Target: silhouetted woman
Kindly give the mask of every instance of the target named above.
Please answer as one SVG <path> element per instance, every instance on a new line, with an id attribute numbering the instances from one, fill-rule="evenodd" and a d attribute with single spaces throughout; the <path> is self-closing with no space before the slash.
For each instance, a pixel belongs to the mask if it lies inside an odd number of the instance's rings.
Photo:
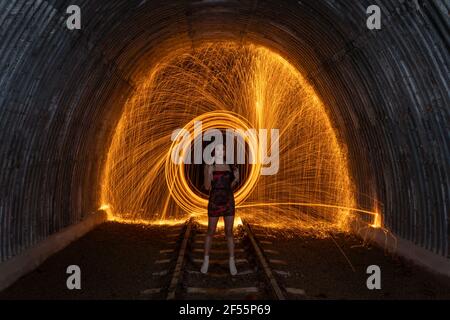
<path id="1" fill-rule="evenodd" d="M 223 144 L 216 146 L 214 158 L 214 163 L 211 165 L 205 165 L 204 172 L 204 183 L 205 189 L 210 191 L 208 206 L 208 229 L 205 237 L 204 260 L 201 269 L 201 273 L 207 273 L 209 262 L 209 255 L 212 238 L 216 230 L 217 223 L 221 215 L 224 217 L 225 231 L 229 253 L 229 268 L 232 275 L 237 273 L 234 256 L 234 250 L 233 227 L 235 212 L 235 203 L 234 199 L 233 188 L 239 180 L 239 172 L 237 167 L 225 164 L 225 152 Z"/>

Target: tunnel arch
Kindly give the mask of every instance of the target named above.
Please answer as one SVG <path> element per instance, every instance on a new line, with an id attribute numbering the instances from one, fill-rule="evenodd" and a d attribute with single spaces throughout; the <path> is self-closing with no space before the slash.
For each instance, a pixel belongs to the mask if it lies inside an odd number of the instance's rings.
<path id="1" fill-rule="evenodd" d="M 7 260 L 65 227 L 81 221 L 99 208 L 101 174 L 109 144 L 126 100 L 135 89 L 141 78 L 159 58 L 177 47 L 195 46 L 205 40 L 221 39 L 261 44 L 279 53 L 303 73 L 323 100 L 341 140 L 347 144 L 351 173 L 359 193 L 381 200 L 384 225 L 395 234 L 441 256 L 448 257 L 449 230 L 448 125 L 449 108 L 448 5 L 439 1 L 375 1 L 382 8 L 382 30 L 369 32 L 366 27 L 366 9 L 373 1 L 304 0 L 300 1 L 131 1 L 127 0 L 75 1 L 82 11 L 82 29 L 71 31 L 65 28 L 66 10 L 74 1 L 34 1 L 15 0 L 0 3 L 0 21 L 3 27 L 0 48 L 0 63 L 2 67 L 0 105 L 2 171 L 1 175 L 0 261 Z M 364 197 L 358 200 L 361 207 L 371 206 Z"/>

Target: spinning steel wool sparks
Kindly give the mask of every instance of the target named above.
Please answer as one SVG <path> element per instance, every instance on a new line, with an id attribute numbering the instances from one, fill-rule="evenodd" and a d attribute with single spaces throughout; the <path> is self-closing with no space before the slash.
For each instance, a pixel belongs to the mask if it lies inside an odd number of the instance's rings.
<path id="1" fill-rule="evenodd" d="M 192 165 L 174 164 L 170 157 L 175 143 L 170 139 L 174 130 L 181 127 L 193 134 L 195 121 L 201 120 L 205 131 L 209 128 L 245 130 L 250 128 L 279 129 L 279 169 L 276 175 L 260 175 L 261 163 L 241 165 L 240 169 L 245 178 L 235 192 L 237 215 L 251 217 L 254 221 L 280 228 L 313 228 L 319 232 L 331 229 L 347 230 L 352 220 L 362 214 L 368 215 L 373 227 L 381 227 L 380 215 L 371 208 L 364 210 L 356 208 L 355 195 L 347 164 L 345 148 L 338 140 L 327 114 L 327 110 L 313 90 L 297 70 L 279 55 L 263 47 L 252 45 L 243 46 L 228 42 L 206 43 L 195 50 L 175 51 L 154 67 L 127 102 L 109 151 L 103 182 L 102 199 L 105 208 L 109 208 L 111 219 L 123 221 L 177 221 L 191 214 L 206 218 L 207 196 L 195 181 L 201 181 L 201 170 Z M 258 153 L 258 145 L 247 139 L 248 151 Z"/>

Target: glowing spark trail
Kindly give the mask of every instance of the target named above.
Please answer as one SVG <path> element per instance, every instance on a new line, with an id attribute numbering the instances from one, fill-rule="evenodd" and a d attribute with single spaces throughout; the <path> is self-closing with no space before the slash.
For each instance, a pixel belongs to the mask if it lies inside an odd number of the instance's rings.
<path id="1" fill-rule="evenodd" d="M 170 138 L 175 129 L 184 128 L 193 133 L 193 122 L 202 119 L 203 131 L 209 128 L 260 129 L 280 129 L 280 166 L 277 175 L 260 176 L 259 164 L 246 164 L 239 167 L 244 178 L 235 194 L 238 216 L 248 217 L 261 224 L 284 227 L 314 228 L 318 230 L 347 230 L 353 218 L 363 213 L 372 216 L 372 227 L 381 227 L 380 215 L 371 208 L 356 209 L 355 195 L 346 158 L 345 147 L 337 138 L 327 114 L 327 110 L 312 88 L 295 68 L 280 56 L 266 48 L 253 45 L 239 45 L 227 42 L 205 44 L 198 48 L 174 51 L 156 66 L 128 100 L 112 141 L 105 168 L 102 191 L 102 204 L 107 205 L 111 218 L 120 221 L 176 221 L 190 215 L 206 218 L 207 195 L 201 191 L 202 170 L 194 165 L 177 165 L 169 160 L 174 145 Z M 257 146 L 246 140 L 249 150 L 257 154 Z"/>

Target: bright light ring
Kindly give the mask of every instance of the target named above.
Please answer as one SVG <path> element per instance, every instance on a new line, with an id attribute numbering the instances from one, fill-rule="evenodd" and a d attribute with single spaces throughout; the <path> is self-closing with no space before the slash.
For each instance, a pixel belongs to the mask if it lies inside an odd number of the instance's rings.
<path id="1" fill-rule="evenodd" d="M 194 121 L 201 121 L 202 125 L 202 134 L 208 130 L 213 129 L 225 129 L 241 130 L 247 134 L 243 136 L 247 148 L 250 155 L 256 159 L 256 163 L 250 165 L 250 171 L 247 179 L 237 192 L 235 192 L 235 202 L 237 206 L 245 201 L 250 195 L 259 180 L 261 165 L 259 147 L 259 141 L 257 136 L 248 134 L 251 128 L 248 122 L 241 116 L 232 111 L 214 111 L 205 113 L 197 117 L 185 125 L 183 129 L 189 132 L 190 139 L 181 144 L 180 139 L 182 133 L 180 132 L 172 144 L 166 155 L 165 168 L 165 176 L 170 195 L 179 206 L 188 213 L 206 213 L 208 201 L 197 194 L 192 190 L 185 174 L 185 163 L 175 164 L 172 160 L 171 156 L 174 148 L 179 148 L 180 155 L 183 159 L 199 134 L 199 132 L 194 132 Z"/>

